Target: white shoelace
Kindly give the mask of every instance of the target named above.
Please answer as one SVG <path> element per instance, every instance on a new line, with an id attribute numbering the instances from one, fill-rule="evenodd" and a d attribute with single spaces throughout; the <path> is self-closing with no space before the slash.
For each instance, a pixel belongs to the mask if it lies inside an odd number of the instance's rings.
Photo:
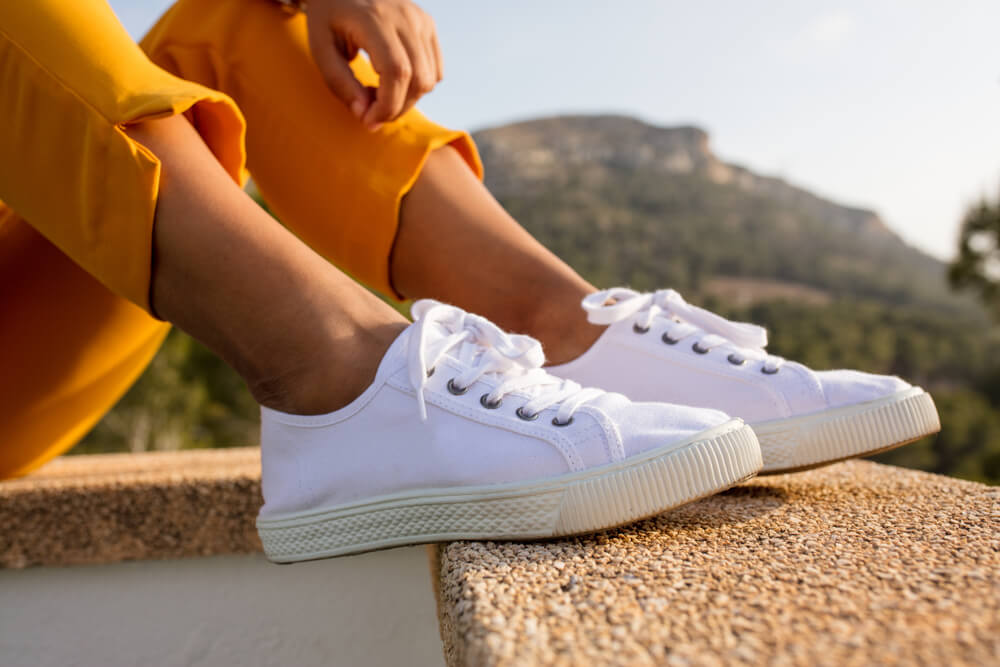
<path id="1" fill-rule="evenodd" d="M 521 391 L 532 397 L 518 409 L 518 416 L 526 420 L 534 419 L 543 410 L 557 404 L 559 408 L 555 417 L 556 425 L 565 425 L 572 421 L 573 415 L 582 404 L 605 393 L 601 389 L 583 388 L 577 383 L 552 376 L 541 368 L 545 360 L 541 345 L 537 340 L 523 335 L 507 334 L 487 319 L 431 300 L 422 300 L 414 304 L 412 311 L 415 320 L 409 344 L 408 372 L 410 381 L 416 390 L 421 419 L 428 419 L 424 391 L 430 375 L 439 361 L 449 353 L 468 369 L 450 380 L 455 392 L 462 393 L 483 376 L 491 374 L 500 382 L 493 390 L 482 397 L 481 401 L 485 408 L 497 408 L 506 394 Z M 443 327 L 448 334 L 436 340 L 429 340 L 429 335 L 436 327 Z"/>
<path id="2" fill-rule="evenodd" d="M 608 325 L 635 316 L 634 327 L 640 332 L 649 329 L 655 319 L 665 319 L 668 323 L 664 341 L 677 342 L 689 337 L 697 337 L 694 344 L 699 352 L 706 352 L 717 347 L 724 346 L 733 350 L 730 361 L 737 364 L 747 360 L 763 361 L 762 371 L 775 374 L 785 362 L 783 358 L 769 354 L 764 350 L 768 342 L 766 329 L 754 324 L 730 321 L 716 314 L 688 303 L 675 290 L 662 290 L 644 294 L 625 288 L 614 288 L 591 294 L 585 298 L 582 305 L 588 314 L 588 320 L 593 324 Z"/>

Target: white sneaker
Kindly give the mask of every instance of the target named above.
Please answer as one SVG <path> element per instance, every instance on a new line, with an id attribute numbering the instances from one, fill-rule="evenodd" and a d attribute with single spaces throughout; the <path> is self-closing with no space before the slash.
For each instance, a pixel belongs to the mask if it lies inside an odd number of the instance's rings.
<path id="1" fill-rule="evenodd" d="M 372 385 L 349 406 L 326 415 L 296 416 L 262 407 L 262 489 L 265 502 L 256 523 L 267 557 L 276 562 L 294 562 L 407 544 L 460 539 L 526 539 L 590 532 L 637 520 L 724 489 L 755 474 L 762 462 L 754 432 L 741 421 L 714 410 L 656 404 L 634 404 L 624 397 L 554 377 L 540 368 L 545 360 L 539 342 L 526 336 L 507 335 L 484 318 L 426 299 L 413 305 L 414 323 L 403 332 L 385 354 Z"/>
<path id="2" fill-rule="evenodd" d="M 938 415 L 930 394 L 895 377 L 874 375 L 847 370 L 817 371 L 766 353 L 767 335 L 763 327 L 731 321 L 689 304 L 673 289 L 644 294 L 618 287 L 589 295 L 582 303 L 591 323 L 609 326 L 591 348 L 573 362 L 548 368 L 549 373 L 625 394 L 633 400 L 671 402 L 713 408 L 742 418 L 754 428 L 760 442 L 764 464 L 762 474 L 795 471 L 890 449 L 940 430 Z"/>

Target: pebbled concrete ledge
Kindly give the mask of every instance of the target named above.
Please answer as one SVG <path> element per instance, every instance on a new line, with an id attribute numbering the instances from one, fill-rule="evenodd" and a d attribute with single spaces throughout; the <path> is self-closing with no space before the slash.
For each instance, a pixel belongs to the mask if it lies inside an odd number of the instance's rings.
<path id="1" fill-rule="evenodd" d="M 849 462 L 807 473 L 757 479 L 727 492 L 621 530 L 584 538 L 526 543 L 454 543 L 432 547 L 432 573 L 447 661 L 454 665 L 662 664 L 666 665 L 781 664 L 1000 664 L 1000 489 L 867 462 Z M 261 548 L 252 523 L 260 504 L 258 449 L 248 448 L 170 453 L 68 457 L 54 462 L 30 477 L 0 482 L 0 567 L 15 568 L 257 552 Z"/>
<path id="2" fill-rule="evenodd" d="M 102 563 L 136 559 L 156 559 L 256 552 L 262 550 L 253 522 L 262 501 L 260 495 L 259 449 L 253 448 L 154 453 L 60 457 L 28 477 L 0 482 L 0 568 L 21 568 L 34 565 L 68 565 Z"/>
<path id="3" fill-rule="evenodd" d="M 514 544 L 461 542 L 437 546 L 435 567 L 440 625 L 450 665 L 729 665 L 733 664 L 836 665 L 894 664 L 975 665 L 1000 664 L 1000 488 L 866 462 L 848 462 L 806 473 L 763 478 L 625 529 L 579 539 Z"/>

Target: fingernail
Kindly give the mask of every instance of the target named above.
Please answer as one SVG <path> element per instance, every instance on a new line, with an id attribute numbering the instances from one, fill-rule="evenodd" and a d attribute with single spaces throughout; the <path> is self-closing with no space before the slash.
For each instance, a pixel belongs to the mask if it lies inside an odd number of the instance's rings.
<path id="1" fill-rule="evenodd" d="M 375 132 L 379 130 L 383 127 L 383 123 L 375 123 L 368 126 L 368 130 L 371 132 Z"/>
<path id="2" fill-rule="evenodd" d="M 365 103 L 361 100 L 354 100 L 351 105 L 350 108 L 355 117 L 359 119 L 361 118 L 365 110 Z"/>

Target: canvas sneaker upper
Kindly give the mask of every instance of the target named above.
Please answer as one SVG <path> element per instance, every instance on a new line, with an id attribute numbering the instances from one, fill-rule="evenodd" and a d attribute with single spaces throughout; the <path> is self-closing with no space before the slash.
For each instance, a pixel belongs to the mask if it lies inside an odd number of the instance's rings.
<path id="1" fill-rule="evenodd" d="M 897 394 L 912 386 L 897 377 L 876 375 L 847 370 L 817 371 L 767 352 L 767 330 L 751 323 L 731 321 L 687 302 L 673 289 L 643 294 L 623 287 L 591 294 L 581 303 L 591 323 L 608 326 L 604 333 L 583 355 L 569 363 L 547 368 L 552 374 L 626 394 L 632 400 L 651 401 L 655 400 L 713 408 L 741 418 L 751 424 L 779 420 L 862 403 Z"/>
<path id="2" fill-rule="evenodd" d="M 632 402 L 620 394 L 587 387 L 546 372 L 541 345 L 531 337 L 507 334 L 486 319 L 429 299 L 413 304 L 414 323 L 404 330 L 385 353 L 372 384 L 350 405 L 326 415 L 300 416 L 261 407 L 262 487 L 265 503 L 260 515 L 263 521 L 424 489 L 448 489 L 544 479 L 600 467 L 689 440 L 694 435 L 734 421 L 721 411 L 670 405 Z"/>

